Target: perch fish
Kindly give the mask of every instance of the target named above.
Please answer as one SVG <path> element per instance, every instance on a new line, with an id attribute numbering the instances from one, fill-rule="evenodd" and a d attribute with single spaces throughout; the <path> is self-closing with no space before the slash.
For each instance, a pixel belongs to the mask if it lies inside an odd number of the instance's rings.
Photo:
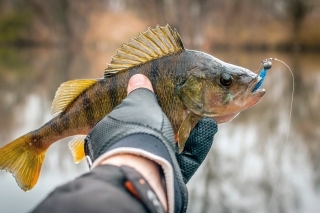
<path id="1" fill-rule="evenodd" d="M 37 182 L 46 152 L 50 145 L 64 138 L 77 135 L 78 137 L 69 144 L 75 161 L 79 162 L 84 156 L 83 146 L 85 137 L 96 123 L 116 107 L 126 96 L 126 87 L 131 76 L 138 73 L 146 75 L 151 81 L 160 105 L 172 124 L 180 150 L 183 151 L 184 144 L 190 132 L 201 118 L 205 116 L 213 118 L 219 123 L 224 123 L 230 121 L 240 113 L 256 104 L 265 95 L 265 90 L 261 88 L 253 90 L 262 78 L 247 69 L 224 62 L 206 53 L 192 50 L 186 50 L 177 31 L 167 25 L 163 27 L 158 26 L 141 33 L 119 48 L 106 69 L 102 79 L 89 79 L 71 80 L 61 84 L 57 91 L 52 104 L 52 113 L 56 116 L 40 128 L 26 134 L 6 145 L 0 149 L 0 170 L 5 170 L 13 174 L 19 186 L 25 191 L 32 189 Z"/>

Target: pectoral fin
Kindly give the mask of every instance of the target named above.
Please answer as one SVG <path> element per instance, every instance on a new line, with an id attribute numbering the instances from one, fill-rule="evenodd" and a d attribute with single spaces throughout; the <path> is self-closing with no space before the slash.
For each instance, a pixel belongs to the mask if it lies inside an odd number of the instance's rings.
<path id="1" fill-rule="evenodd" d="M 178 134 L 178 139 L 179 153 L 181 153 L 184 149 L 185 144 L 190 134 L 190 133 L 201 118 L 197 115 L 193 113 L 189 113 L 185 119 L 182 123 L 179 129 Z"/>
<path id="2" fill-rule="evenodd" d="M 81 160 L 85 158 L 84 145 L 84 140 L 86 136 L 87 135 L 78 135 L 76 138 L 69 142 L 69 148 L 71 152 L 75 163 L 79 163 Z"/>

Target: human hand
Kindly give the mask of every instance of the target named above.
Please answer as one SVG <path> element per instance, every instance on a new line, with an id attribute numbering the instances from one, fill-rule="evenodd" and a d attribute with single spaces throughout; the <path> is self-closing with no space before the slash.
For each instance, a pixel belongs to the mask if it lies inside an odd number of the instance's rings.
<path id="1" fill-rule="evenodd" d="M 129 94 L 127 98 L 107 116 L 95 126 L 86 139 L 86 153 L 93 162 L 93 167 L 105 163 L 110 163 L 112 160 L 111 156 L 118 155 L 116 162 L 121 161 L 121 165 L 124 161 L 133 162 L 132 167 L 135 161 L 128 160 L 127 158 L 118 158 L 120 154 L 132 154 L 139 155 L 157 162 L 162 168 L 166 175 L 167 191 L 170 191 L 170 184 L 174 183 L 175 193 L 168 193 L 168 201 L 170 206 L 170 198 L 176 198 L 175 209 L 180 208 L 179 201 L 185 211 L 187 204 L 187 194 L 185 185 L 198 168 L 206 156 L 212 144 L 213 137 L 217 130 L 217 126 L 214 120 L 207 118 L 202 119 L 195 127 L 187 141 L 183 152 L 178 155 L 178 148 L 175 151 L 172 127 L 169 121 L 160 108 L 152 91 L 152 86 L 150 81 L 144 76 L 141 83 L 145 89 L 141 89 L 139 84 L 132 84 L 131 78 L 129 83 L 127 93 Z M 174 177 L 171 176 L 169 171 L 173 169 Z M 168 167 L 167 163 L 171 164 L 172 168 Z M 168 179 L 171 179 L 171 183 L 168 183 Z"/>
<path id="2" fill-rule="evenodd" d="M 107 164 L 117 166 L 119 167 L 124 165 L 133 168 L 141 174 L 145 179 L 154 191 L 158 197 L 165 211 L 167 211 L 166 194 L 161 180 L 162 178 L 159 169 L 158 165 L 153 161 L 143 157 L 131 154 L 123 154 L 119 155 L 115 155 L 108 158 L 102 161 L 101 165 Z M 153 89 L 150 81 L 144 76 L 134 75 L 129 81 L 127 89 L 127 95 L 134 90 L 140 88 L 144 88 L 148 89 L 153 92 Z"/>
<path id="3" fill-rule="evenodd" d="M 132 77 L 129 81 L 127 89 L 127 98 L 109 114 L 94 126 L 86 139 L 86 144 L 85 151 L 93 163 L 93 165 L 101 164 L 101 155 L 105 153 L 105 149 L 107 149 L 115 143 L 117 143 L 124 137 L 140 133 L 148 135 L 153 135 L 144 128 L 150 128 L 159 132 L 164 138 L 170 142 L 169 145 L 174 148 L 174 140 L 172 127 L 167 117 L 165 116 L 157 102 L 156 97 L 153 93 L 153 91 L 151 83 L 147 77 L 138 73 Z M 101 147 L 96 145 L 100 145 L 97 141 L 102 139 L 106 139 L 101 143 Z M 117 134 L 112 135 L 114 130 Z M 116 127 L 111 126 L 119 124 Z M 146 146 L 146 143 L 141 145 Z M 94 148 L 90 146 L 95 145 Z M 103 138 L 107 136 L 107 139 Z"/>
<path id="4" fill-rule="evenodd" d="M 216 121 L 211 118 L 206 117 L 201 119 L 195 127 L 191 132 L 185 144 L 184 150 L 179 154 L 178 144 L 176 144 L 176 155 L 182 174 L 185 183 L 187 183 L 197 170 L 202 163 L 206 157 L 211 147 L 213 142 L 214 136 L 218 130 L 218 126 Z M 135 81 L 130 81 L 128 86 L 127 93 L 128 94 L 135 89 L 141 87 L 147 88 L 153 92 L 153 89 L 150 81 L 148 79 L 147 81 L 136 84 Z"/>
<path id="5" fill-rule="evenodd" d="M 179 148 L 176 144 L 176 157 L 178 162 L 181 169 L 182 175 L 185 183 L 187 183 L 202 163 L 206 157 L 211 147 L 213 142 L 214 136 L 218 130 L 217 122 L 213 119 L 205 117 L 206 118 L 201 119 L 192 131 L 185 144 L 183 152 L 179 154 Z"/>
<path id="6" fill-rule="evenodd" d="M 121 158 L 121 155 L 133 154 L 151 160 L 161 166 L 164 175 L 167 193 L 168 212 L 185 212 L 187 207 L 187 190 L 183 180 L 181 172 L 175 156 L 174 137 L 172 127 L 169 121 L 158 104 L 155 95 L 150 89 L 142 88 L 138 85 L 133 85 L 129 82 L 128 89 L 128 95 L 119 106 L 118 106 L 95 126 L 86 138 L 85 149 L 86 156 L 93 162 L 91 169 L 103 163 L 110 163 L 110 159 L 116 156 L 122 163 L 124 158 Z M 127 163 L 135 164 L 137 162 L 126 159 Z M 143 75 L 144 79 L 151 85 L 150 81 Z"/>

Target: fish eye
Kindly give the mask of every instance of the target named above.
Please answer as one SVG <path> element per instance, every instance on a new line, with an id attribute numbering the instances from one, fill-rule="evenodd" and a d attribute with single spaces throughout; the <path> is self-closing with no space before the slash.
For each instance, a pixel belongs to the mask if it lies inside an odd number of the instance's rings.
<path id="1" fill-rule="evenodd" d="M 222 85 L 227 87 L 231 85 L 233 81 L 233 79 L 231 75 L 226 73 L 223 73 L 220 78 L 220 82 Z"/>

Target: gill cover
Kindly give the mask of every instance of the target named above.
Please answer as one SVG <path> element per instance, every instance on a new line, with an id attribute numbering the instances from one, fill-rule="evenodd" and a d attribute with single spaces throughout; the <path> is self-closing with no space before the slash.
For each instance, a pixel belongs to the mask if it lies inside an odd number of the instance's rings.
<path id="1" fill-rule="evenodd" d="M 176 93 L 182 101 L 187 107 L 190 111 L 196 114 L 201 115 L 201 111 L 203 107 L 203 83 L 204 79 L 202 79 L 194 75 L 190 75 L 185 81 L 180 84 L 176 86 L 175 91 Z"/>
<path id="2" fill-rule="evenodd" d="M 220 107 L 227 104 L 233 100 L 232 94 L 228 92 L 228 90 L 218 85 L 216 78 L 218 77 L 218 75 L 214 77 L 207 77 L 204 73 L 198 72 L 200 73 L 195 73 L 190 75 L 186 80 L 186 81 L 176 86 L 175 91 L 176 93 L 182 101 L 188 108 L 191 112 L 199 116 L 203 116 L 212 117 L 218 116 L 219 112 L 215 112 L 215 107 Z"/>

